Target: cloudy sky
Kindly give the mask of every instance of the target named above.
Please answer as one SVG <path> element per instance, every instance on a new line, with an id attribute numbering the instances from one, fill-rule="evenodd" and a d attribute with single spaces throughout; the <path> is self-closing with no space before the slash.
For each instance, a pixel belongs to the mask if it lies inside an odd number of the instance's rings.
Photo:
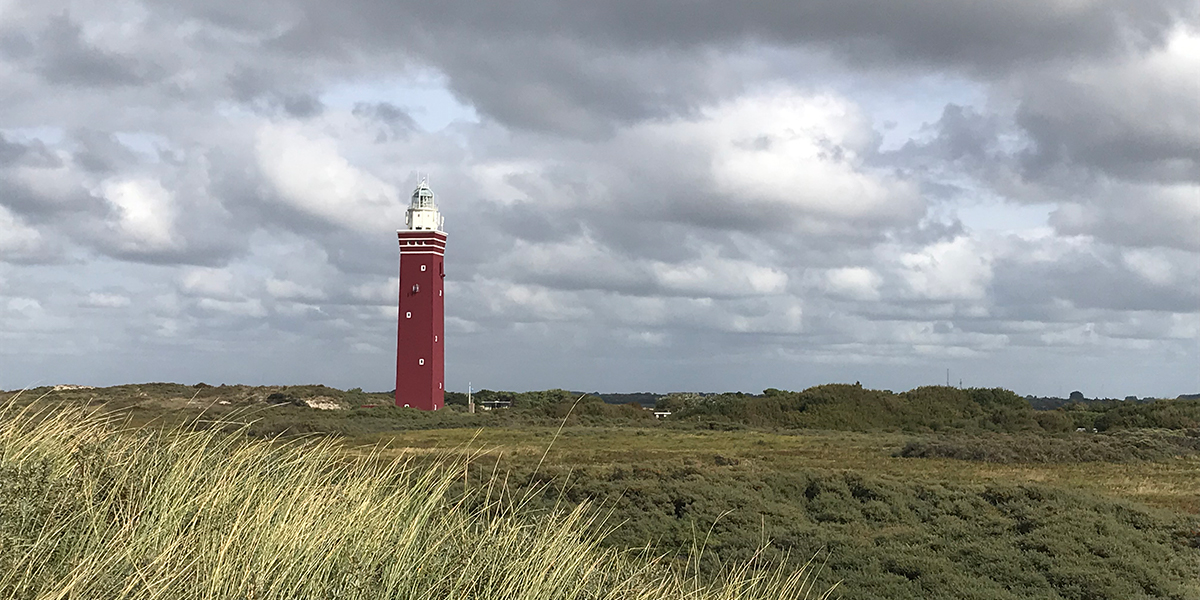
<path id="1" fill-rule="evenodd" d="M 1200 392 L 1200 3 L 1196 0 L 799 0 L 744 3 L 706 0 L 276 0 L 44 1 L 0 0 L 0 389 L 58 383 L 105 385 L 132 382 L 320 383 L 385 391 L 393 387 L 398 256 L 395 237 L 418 173 L 428 173 L 447 223 L 447 388 L 632 391 L 797 389 L 837 380 L 896 390 L 937 383 L 1008 387 L 1023 394 L 1162 395 Z"/>

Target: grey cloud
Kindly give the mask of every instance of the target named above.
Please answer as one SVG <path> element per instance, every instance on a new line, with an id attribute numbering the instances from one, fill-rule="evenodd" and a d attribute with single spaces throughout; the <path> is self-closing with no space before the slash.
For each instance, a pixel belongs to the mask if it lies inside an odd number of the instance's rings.
<path id="1" fill-rule="evenodd" d="M 1058 300 L 1069 302 L 1071 307 L 1078 309 L 1099 309 L 1109 311 L 1155 311 L 1181 313 L 1194 312 L 1200 305 L 1200 280 L 1192 266 L 1194 255 L 1159 250 L 1158 256 L 1174 270 L 1169 277 L 1153 282 L 1122 264 L 1121 256 L 1112 246 L 1098 246 L 1067 252 L 1053 261 L 1024 261 L 1019 253 L 1008 259 L 997 261 L 993 266 L 992 296 L 998 308 L 1006 318 L 1036 320 L 1073 320 L 1072 310 L 1064 311 Z"/>
<path id="2" fill-rule="evenodd" d="M 353 115 L 365 120 L 373 120 L 380 125 L 375 142 L 382 143 L 404 139 L 420 127 L 407 111 L 393 104 L 386 102 L 378 103 L 357 103 L 352 110 Z"/>
<path id="3" fill-rule="evenodd" d="M 283 109 L 288 115 L 298 118 L 308 118 L 321 114 L 325 108 L 323 103 L 312 95 L 288 95 L 280 100 Z"/>
<path id="4" fill-rule="evenodd" d="M 1092 235 L 1112 244 L 1143 247 L 1160 246 L 1196 250 L 1200 245 L 1194 233 L 1200 226 L 1196 200 L 1200 192 L 1200 114 L 1193 110 L 1196 97 L 1180 92 L 1160 94 L 1156 87 L 1137 92 L 1159 108 L 1155 111 L 1143 103 L 1123 103 L 1122 93 L 1089 86 L 1060 97 L 1051 92 L 1036 92 L 1019 108 L 1012 122 L 1007 123 L 998 115 L 983 115 L 972 109 L 948 104 L 938 122 L 926 126 L 922 139 L 911 140 L 898 150 L 881 153 L 873 158 L 876 165 L 894 165 L 913 173 L 928 196 L 954 207 L 956 200 L 988 190 L 1016 203 L 1056 204 L 1048 223 L 1065 235 Z M 1054 106 L 1034 115 L 1031 106 Z M 1048 89 L 1077 84 L 1048 82 Z M 1190 127 L 1177 125 L 1195 121 Z"/>
<path id="5" fill-rule="evenodd" d="M 105 87 L 141 84 L 156 78 L 161 74 L 157 66 L 130 57 L 108 52 L 88 43 L 81 37 L 81 27 L 66 12 L 51 19 L 37 41 L 37 51 L 40 59 L 37 69 L 47 81 L 57 84 L 77 85 L 87 87 Z"/>
<path id="6" fill-rule="evenodd" d="M 1036 77 L 1023 86 L 1024 99 L 1017 114 L 1017 121 L 1028 133 L 1034 144 L 1020 159 L 1027 176 L 1038 180 L 1062 165 L 1089 168 L 1126 180 L 1167 182 L 1200 182 L 1200 111 L 1196 111 L 1196 84 L 1175 85 L 1171 82 L 1156 81 L 1140 73 L 1123 73 L 1119 71 L 1095 75 L 1092 81 L 1064 79 L 1058 74 Z"/>
<path id="7" fill-rule="evenodd" d="M 12 59 L 22 59 L 34 53 L 35 49 L 34 43 L 25 32 L 13 27 L 9 26 L 7 27 L 0 27 L 0 56 L 4 56 Z"/>
<path id="8" fill-rule="evenodd" d="M 296 118 L 304 119 L 320 115 L 325 109 L 324 104 L 313 94 L 303 90 L 302 86 L 309 83 L 308 77 L 297 77 L 294 73 L 265 71 L 261 69 L 241 67 L 226 75 L 226 81 L 234 98 L 263 112 L 270 113 L 280 113 Z"/>
<path id="9" fill-rule="evenodd" d="M 292 5 L 291 28 L 266 46 L 270 52 L 313 60 L 323 57 L 342 63 L 366 48 L 381 56 L 400 51 L 447 74 L 450 87 L 483 112 L 511 126 L 593 137 L 611 133 L 613 124 L 688 112 L 702 102 L 739 92 L 748 80 L 726 57 L 750 45 L 807 48 L 873 67 L 901 64 L 958 70 L 983 79 L 1041 64 L 1114 56 L 1134 47 L 1158 46 L 1178 20 L 1198 14 L 1194 0 L 1125 1 L 1111 0 L 1083 5 L 1063 1 L 1056 7 L 1032 0 L 989 5 L 935 0 L 901 4 L 875 1 L 732 4 L 716 2 L 445 2 L 395 3 L 364 0 L 333 5 L 311 2 Z M 194 15 L 220 25 L 235 20 L 258 24 L 262 32 L 275 27 L 254 17 L 256 8 L 224 3 L 221 8 L 206 7 Z M 249 12 L 245 19 L 230 16 Z"/>
<path id="10" fill-rule="evenodd" d="M 70 162 L 57 161 L 50 164 L 37 158 L 39 153 L 54 156 L 41 142 L 24 145 L 16 167 L 0 168 L 0 204 L 38 229 L 47 243 L 57 246 L 68 242 L 84 246 L 103 255 L 124 260 L 156 264 L 220 264 L 246 248 L 246 235 L 254 226 L 234 221 L 219 199 L 209 195 L 208 177 L 215 174 L 196 156 L 181 155 L 179 163 L 156 163 L 134 153 L 108 132 L 82 130 L 63 143 L 77 146 Z M 143 227 L 145 219 L 167 219 L 160 211 L 169 210 L 172 214 L 169 242 L 160 239 L 153 244 L 138 243 L 123 224 L 128 216 L 121 207 L 103 196 L 103 186 L 138 180 L 152 181 L 162 186 L 171 197 L 164 205 L 140 205 L 133 207 L 133 227 Z"/>
<path id="11" fill-rule="evenodd" d="M 138 160 L 134 152 L 122 143 L 111 133 L 86 129 L 75 132 L 73 136 L 79 147 L 73 154 L 73 161 L 85 170 L 94 174 L 105 174 L 114 172 L 122 167 L 126 167 L 136 164 Z"/>
<path id="12" fill-rule="evenodd" d="M 0 203 L 16 213 L 25 217 L 33 224 L 49 223 L 72 216 L 76 218 L 101 218 L 109 212 L 101 200 L 79 185 L 69 185 L 70 189 L 63 195 L 50 196 L 33 189 L 26 183 L 15 178 L 12 173 L 0 172 Z"/>
<path id="13" fill-rule="evenodd" d="M 925 130 L 930 136 L 928 140 L 908 140 L 901 149 L 883 154 L 878 158 L 885 164 L 902 164 L 916 166 L 938 165 L 948 162 L 960 161 L 976 167 L 987 161 L 1006 158 L 999 146 L 999 136 L 1003 132 L 996 116 L 980 114 L 974 107 L 952 104 L 945 105 L 940 119 L 936 123 L 926 125 Z"/>
<path id="14" fill-rule="evenodd" d="M 28 143 L 9 141 L 0 131 L 0 168 L 15 166 L 26 166 L 34 168 L 56 168 L 62 166 L 62 161 L 49 150 L 41 140 L 33 140 Z"/>
<path id="15" fill-rule="evenodd" d="M 490 39 L 484 43 L 446 44 L 438 42 L 428 50 L 428 58 L 449 74 L 451 87 L 480 110 L 510 126 L 596 138 L 611 134 L 615 125 L 688 112 L 700 102 L 727 95 L 740 87 L 736 77 L 723 77 L 726 67 L 709 61 L 703 53 L 657 52 L 637 55 L 619 47 L 602 49 L 580 45 L 557 34 L 544 37 L 530 37 Z"/>
<path id="16" fill-rule="evenodd" d="M 1071 235 L 1091 235 L 1114 244 L 1137 247 L 1150 247 L 1161 246 L 1200 251 L 1200 241 L 1195 234 L 1200 228 L 1200 186 L 1139 186 L 1102 181 L 1088 189 L 1094 197 L 1065 202 L 1050 215 L 1050 224 L 1063 233 Z"/>
<path id="17" fill-rule="evenodd" d="M 19 159 L 23 157 L 27 151 L 27 147 L 21 144 L 13 143 L 6 140 L 2 134 L 0 134 L 0 165 L 6 165 L 14 163 Z"/>
<path id="18" fill-rule="evenodd" d="M 891 63 L 897 55 L 943 64 L 975 64 L 986 68 L 1021 62 L 1034 62 L 1065 55 L 1079 56 L 1109 53 L 1131 35 L 1156 41 L 1180 14 L 1193 14 L 1197 6 L 1190 1 L 1126 2 L 1112 0 L 1081 5 L 1063 2 L 1056 6 L 1030 0 L 997 4 L 967 4 L 934 0 L 902 4 L 864 0 L 834 3 L 810 1 L 736 5 L 719 2 L 541 2 L 457 1 L 433 3 L 387 4 L 369 1 L 340 3 L 335 10 L 310 5 L 310 26 L 315 27 L 318 14 L 324 29 L 313 33 L 328 36 L 365 33 L 377 44 L 421 36 L 457 43 L 468 34 L 500 39 L 523 35 L 546 38 L 556 35 L 583 40 L 598 46 L 650 48 L 739 43 L 756 38 L 784 44 L 818 42 L 833 45 L 861 43 L 877 46 L 875 59 Z"/>
<path id="19" fill-rule="evenodd" d="M 398 270 L 398 246 L 394 236 L 381 236 L 377 238 L 365 238 L 359 233 L 343 231 L 334 231 L 316 237 L 328 253 L 328 260 L 341 271 L 348 274 L 391 275 Z"/>

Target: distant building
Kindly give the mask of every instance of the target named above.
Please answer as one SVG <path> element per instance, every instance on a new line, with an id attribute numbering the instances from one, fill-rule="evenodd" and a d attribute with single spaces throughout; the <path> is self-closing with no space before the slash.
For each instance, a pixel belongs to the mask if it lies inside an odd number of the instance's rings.
<path id="1" fill-rule="evenodd" d="M 480 401 L 480 405 L 483 410 L 490 410 L 511 408 L 512 404 L 512 400 L 506 399 L 492 399 L 488 400 Z"/>
<path id="2" fill-rule="evenodd" d="M 400 251 L 399 275 L 400 279 L 397 348 L 395 406 L 400 407 L 413 407 L 425 410 L 438 410 L 444 406 L 444 258 L 447 236 L 443 229 L 443 218 L 437 208 L 434 195 L 423 178 L 412 194 L 411 204 L 406 214 L 406 229 L 397 231 Z"/>

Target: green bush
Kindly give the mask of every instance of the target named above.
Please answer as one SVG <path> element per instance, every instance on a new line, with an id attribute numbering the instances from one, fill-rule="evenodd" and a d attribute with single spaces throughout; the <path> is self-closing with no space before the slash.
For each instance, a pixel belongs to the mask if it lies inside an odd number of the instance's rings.
<path id="1" fill-rule="evenodd" d="M 973 436 L 959 435 L 909 441 L 896 456 L 915 458 L 945 458 L 997 463 L 1060 463 L 1105 462 L 1122 463 L 1144 461 L 1159 461 L 1180 456 L 1190 456 L 1200 453 L 1200 432 L 1193 431 L 1186 435 L 1166 431 L 1139 430 L 1115 432 L 1111 434 L 1076 434 L 1063 437 L 1053 437 L 1041 435 L 1007 435 L 997 434 Z"/>
<path id="2" fill-rule="evenodd" d="M 708 396 L 695 395 L 664 398 L 659 405 L 674 411 L 671 420 L 684 426 L 701 426 L 713 429 L 718 421 L 760 428 L 801 429 L 935 431 L 945 429 L 959 429 L 979 431 L 1019 431 L 1042 430 L 1037 414 L 1024 399 L 1009 390 L 997 389 L 963 389 L 941 386 L 925 386 L 898 394 L 885 390 L 871 390 L 856 384 L 825 384 L 797 392 L 768 389 L 763 395 L 727 394 Z M 1061 429 L 1061 423 L 1049 423 L 1056 431 Z"/>
<path id="3" fill-rule="evenodd" d="M 1139 403 L 1110 403 L 1111 408 L 1107 409 L 1094 420 L 1094 427 L 1099 431 L 1139 428 L 1192 429 L 1200 428 L 1200 400 L 1172 400 L 1160 399 L 1151 402 Z"/>
<path id="4" fill-rule="evenodd" d="M 968 485 L 912 480 L 910 476 L 880 477 L 853 472 L 771 471 L 714 457 L 710 461 L 672 460 L 599 467 L 543 467 L 534 477 L 527 471 L 514 472 L 509 480 L 540 485 L 543 506 L 608 498 L 610 512 L 624 522 L 608 539 L 607 543 L 679 554 L 681 563 L 693 559 L 697 537 L 705 543 L 700 568 L 717 571 L 724 561 L 741 561 L 757 555 L 772 561 L 792 560 L 798 567 L 816 552 L 823 565 L 819 588 L 841 581 L 838 591 L 845 600 L 1101 600 L 1200 599 L 1200 521 L 1194 516 L 1181 517 L 1129 503 L 1036 485 Z M 773 542 L 765 551 L 760 549 L 764 540 Z M 480 464 L 480 476 L 490 467 Z"/>

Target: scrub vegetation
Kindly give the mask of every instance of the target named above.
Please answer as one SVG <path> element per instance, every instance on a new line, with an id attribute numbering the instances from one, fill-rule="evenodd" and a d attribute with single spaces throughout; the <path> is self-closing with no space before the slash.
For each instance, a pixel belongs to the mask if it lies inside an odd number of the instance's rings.
<path id="1" fill-rule="evenodd" d="M 659 408 L 673 413 L 662 420 L 635 404 L 610 404 L 590 395 L 556 390 L 522 393 L 488 392 L 514 408 L 470 414 L 458 403 L 433 413 L 388 408 L 389 395 L 314 386 L 266 387 L 152 384 L 92 390 L 29 390 L 10 409 L 65 403 L 121 418 L 140 440 L 208 439 L 221 453 L 250 448 L 278 457 L 315 455 L 325 471 L 349 477 L 347 469 L 384 469 L 384 479 L 435 482 L 438 501 L 437 521 L 444 512 L 469 533 L 496 519 L 517 531 L 530 520 L 563 529 L 560 537 L 581 544 L 562 551 L 596 556 L 604 574 L 635 572 L 656 582 L 664 598 L 706 585 L 729 591 L 731 575 L 809 573 L 816 588 L 847 599 L 1200 599 L 1200 435 L 1186 418 L 1200 402 L 1180 399 L 1145 403 L 1072 403 L 1041 411 L 1008 390 L 928 387 L 898 393 L 852 385 L 826 385 L 798 392 L 768 390 L 762 394 L 673 394 L 658 398 Z M 268 490 L 261 496 L 295 499 L 264 471 L 264 475 L 223 474 Z M 492 542 L 463 533 L 445 538 L 483 550 Z M 336 527 L 359 531 L 349 518 L 337 515 Z M 761 598 L 761 592 L 730 593 L 730 597 Z M 220 470 L 228 459 L 212 458 L 211 468 Z M 371 530 L 397 526 L 369 520 Z M 814 556 L 820 568 L 804 570 Z M 333 403 L 342 410 L 313 409 Z M 729 565 L 753 565 L 742 572 Z"/>

